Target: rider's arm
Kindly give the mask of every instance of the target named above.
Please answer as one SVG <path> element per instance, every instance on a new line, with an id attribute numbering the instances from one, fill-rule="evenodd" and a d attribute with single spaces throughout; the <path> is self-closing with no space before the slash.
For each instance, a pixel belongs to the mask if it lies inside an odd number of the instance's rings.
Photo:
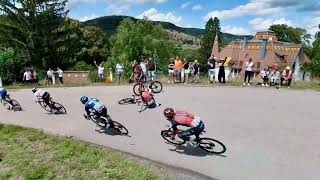
<path id="1" fill-rule="evenodd" d="M 85 110 L 88 116 L 89 118 L 90 116 L 90 109 L 86 107 L 85 106 Z"/>

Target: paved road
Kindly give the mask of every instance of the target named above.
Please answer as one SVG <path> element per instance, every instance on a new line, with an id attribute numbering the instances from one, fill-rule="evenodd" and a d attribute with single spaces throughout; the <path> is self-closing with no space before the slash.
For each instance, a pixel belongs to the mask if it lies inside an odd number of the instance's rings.
<path id="1" fill-rule="evenodd" d="M 120 87 L 92 87 L 49 89 L 55 100 L 62 103 L 68 109 L 68 115 L 47 115 L 32 99 L 31 90 L 18 90 L 12 93 L 12 97 L 20 101 L 25 111 L 16 113 L 7 111 L 0 107 L 0 122 L 22 125 L 27 127 L 42 128 L 49 132 L 75 137 L 87 141 L 118 149 L 175 166 L 188 168 L 216 179 L 237 179 L 250 180 L 263 179 L 318 180 L 320 176 L 320 140 L 320 111 L 319 107 L 320 97 L 319 92 L 311 91 L 281 90 L 253 88 L 231 88 L 169 87 L 156 97 L 163 106 L 157 109 L 139 114 L 137 105 L 120 106 L 116 103 L 121 98 L 130 96 L 132 92 L 129 86 Z M 166 105 L 196 113 L 204 120 L 207 132 L 205 136 L 213 137 L 223 142 L 228 147 L 225 156 L 212 156 L 189 146 L 176 149 L 175 147 L 164 142 L 160 135 L 160 130 L 166 129 L 168 124 L 161 114 Z M 116 136 L 97 132 L 99 128 L 83 118 L 83 108 L 78 100 L 81 95 L 95 96 L 107 104 L 110 114 L 113 119 L 122 123 L 129 129 L 131 137 Z"/>

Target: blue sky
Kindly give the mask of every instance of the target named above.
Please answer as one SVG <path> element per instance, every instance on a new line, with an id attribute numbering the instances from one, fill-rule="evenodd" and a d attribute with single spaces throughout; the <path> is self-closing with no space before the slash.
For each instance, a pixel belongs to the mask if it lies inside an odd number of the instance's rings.
<path id="1" fill-rule="evenodd" d="M 307 29 L 309 33 L 314 34 L 318 31 L 318 26 L 320 23 L 320 1 L 316 0 L 69 0 L 67 7 L 70 11 L 69 16 L 76 19 L 83 21 L 102 16 L 113 15 L 127 15 L 139 18 L 146 16 L 153 20 L 157 20 L 171 22 L 179 26 L 186 27 L 204 28 L 206 21 L 211 17 L 217 17 L 220 19 L 223 32 L 238 34 L 253 34 L 257 31 L 266 30 L 271 24 L 287 24 L 296 27 L 301 27 Z"/>

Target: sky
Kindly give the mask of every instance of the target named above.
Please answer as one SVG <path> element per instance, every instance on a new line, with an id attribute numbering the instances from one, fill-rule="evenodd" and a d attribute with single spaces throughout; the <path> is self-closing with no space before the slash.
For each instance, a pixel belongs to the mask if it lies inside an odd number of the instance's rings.
<path id="1" fill-rule="evenodd" d="M 163 21 L 170 22 L 182 27 L 203 28 L 210 17 L 218 17 L 220 20 L 222 31 L 225 32 L 239 35 L 254 34 L 258 31 L 266 30 L 273 24 L 286 24 L 290 26 L 305 28 L 309 33 L 313 35 L 319 30 L 320 18 L 320 0 L 69 0 L 66 8 L 70 10 L 69 17 L 84 21 L 96 18 L 96 17 L 112 15 L 126 15 L 138 18 L 142 18 L 145 16 L 152 20 Z"/>

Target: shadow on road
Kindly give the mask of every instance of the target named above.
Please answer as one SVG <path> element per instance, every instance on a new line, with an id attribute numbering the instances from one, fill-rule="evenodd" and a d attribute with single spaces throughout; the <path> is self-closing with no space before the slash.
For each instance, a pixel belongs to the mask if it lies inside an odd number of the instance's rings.
<path id="1" fill-rule="evenodd" d="M 180 154 L 183 154 L 193 156 L 202 157 L 207 156 L 211 156 L 228 157 L 224 155 L 219 155 L 210 153 L 205 151 L 198 147 L 194 147 L 189 144 L 184 144 L 186 145 L 173 145 L 176 147 L 168 150 L 173 151 L 174 151 Z M 169 143 L 168 143 L 166 144 L 171 144 Z"/>
<path id="2" fill-rule="evenodd" d="M 98 130 L 96 129 L 95 131 L 101 134 L 104 134 L 114 136 L 123 136 L 132 137 L 129 135 L 124 135 L 117 130 L 113 128 L 101 128 Z"/>

